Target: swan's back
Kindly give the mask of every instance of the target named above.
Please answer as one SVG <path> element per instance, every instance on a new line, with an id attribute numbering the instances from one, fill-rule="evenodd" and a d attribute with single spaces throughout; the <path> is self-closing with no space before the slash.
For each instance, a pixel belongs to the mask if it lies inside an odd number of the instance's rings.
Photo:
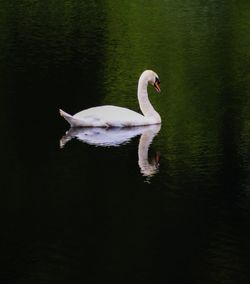
<path id="1" fill-rule="evenodd" d="M 77 113 L 73 117 L 74 119 L 85 122 L 85 126 L 109 127 L 127 127 L 141 125 L 145 125 L 149 124 L 149 119 L 138 113 L 129 109 L 121 107 L 106 105 L 107 106 L 102 106 L 90 108 Z"/>

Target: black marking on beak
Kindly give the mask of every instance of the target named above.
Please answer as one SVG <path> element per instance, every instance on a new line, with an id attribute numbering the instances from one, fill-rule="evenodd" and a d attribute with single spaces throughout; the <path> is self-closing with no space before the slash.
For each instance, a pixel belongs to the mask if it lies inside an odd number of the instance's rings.
<path id="1" fill-rule="evenodd" d="M 155 90 L 159 93 L 161 91 L 160 86 L 160 81 L 158 77 L 156 77 L 154 85 Z"/>
<path id="2" fill-rule="evenodd" d="M 160 83 L 160 79 L 157 77 L 156 76 L 155 83 L 161 84 Z"/>

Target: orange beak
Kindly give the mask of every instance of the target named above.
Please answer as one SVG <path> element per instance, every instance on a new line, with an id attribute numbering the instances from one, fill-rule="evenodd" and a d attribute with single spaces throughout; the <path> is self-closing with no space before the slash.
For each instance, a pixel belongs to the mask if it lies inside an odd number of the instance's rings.
<path id="1" fill-rule="evenodd" d="M 159 82 L 155 82 L 154 85 L 155 90 L 156 90 L 159 94 L 161 90 L 160 87 L 160 83 Z"/>

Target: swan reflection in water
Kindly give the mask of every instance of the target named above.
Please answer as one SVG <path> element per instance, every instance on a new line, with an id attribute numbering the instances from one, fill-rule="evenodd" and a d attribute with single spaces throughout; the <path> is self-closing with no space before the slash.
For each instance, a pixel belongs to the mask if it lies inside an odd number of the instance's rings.
<path id="1" fill-rule="evenodd" d="M 153 157 L 149 163 L 148 151 L 151 144 L 155 136 L 157 135 L 161 128 L 161 124 L 155 124 L 155 125 L 132 127 L 130 128 L 70 128 L 66 133 L 60 140 L 60 147 L 63 148 L 67 142 L 74 138 L 88 144 L 97 146 L 108 147 L 115 147 L 123 145 L 131 141 L 132 138 L 141 135 L 139 142 L 138 149 L 138 164 L 140 168 L 142 175 L 150 178 L 158 172 L 159 168 L 159 154 L 157 153 L 154 158 Z"/>

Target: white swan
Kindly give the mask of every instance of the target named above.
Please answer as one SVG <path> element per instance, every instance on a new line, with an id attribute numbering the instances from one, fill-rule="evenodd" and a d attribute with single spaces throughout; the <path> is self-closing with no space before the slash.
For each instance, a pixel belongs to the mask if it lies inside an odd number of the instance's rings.
<path id="1" fill-rule="evenodd" d="M 160 81 L 158 75 L 154 71 L 150 70 L 145 70 L 141 75 L 138 82 L 138 99 L 140 108 L 143 114 L 141 114 L 126 108 L 108 105 L 95 107 L 84 110 L 77 113 L 73 116 L 67 113 L 62 110 L 59 110 L 61 116 L 63 116 L 68 123 L 73 127 L 124 127 L 139 126 L 157 124 L 161 124 L 161 117 L 155 110 L 150 102 L 148 98 L 147 87 L 148 83 L 152 84 L 155 88 L 157 92 L 160 92 Z"/>

